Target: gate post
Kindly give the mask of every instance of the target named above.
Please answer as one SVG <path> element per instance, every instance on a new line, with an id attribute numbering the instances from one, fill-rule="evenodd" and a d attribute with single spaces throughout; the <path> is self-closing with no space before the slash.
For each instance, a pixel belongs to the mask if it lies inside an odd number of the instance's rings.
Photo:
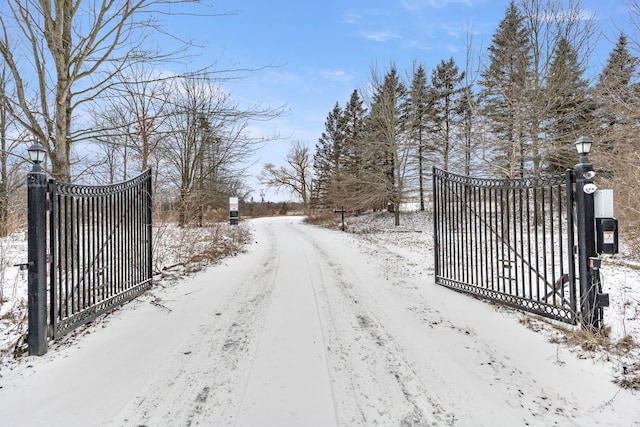
<path id="1" fill-rule="evenodd" d="M 46 260 L 46 193 L 47 178 L 40 165 L 45 155 L 45 149 L 39 143 L 35 143 L 28 150 L 30 158 L 33 163 L 32 169 L 27 176 L 28 198 L 28 327 L 27 345 L 30 355 L 44 355 L 47 351 L 47 338 L 46 333 L 47 323 Z"/>
<path id="2" fill-rule="evenodd" d="M 576 186 L 575 192 L 578 246 L 578 262 L 581 318 L 582 327 L 594 332 L 598 330 L 601 323 L 599 317 L 599 310 L 597 310 L 597 288 L 591 275 L 599 273 L 590 268 L 589 259 L 597 257 L 595 241 L 594 194 L 596 187 L 593 183 L 594 172 L 593 167 L 588 158 L 588 154 L 593 143 L 592 139 L 586 136 L 582 136 L 574 143 L 580 156 L 579 163 L 575 165 Z"/>

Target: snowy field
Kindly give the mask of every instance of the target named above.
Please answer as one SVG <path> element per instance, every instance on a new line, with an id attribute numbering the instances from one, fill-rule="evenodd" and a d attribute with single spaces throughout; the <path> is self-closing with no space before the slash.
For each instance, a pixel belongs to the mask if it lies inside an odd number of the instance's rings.
<path id="1" fill-rule="evenodd" d="M 56 344 L 44 357 L 23 357 L 0 366 L 0 425 L 15 426 L 334 426 L 588 426 L 640 426 L 640 391 L 617 386 L 638 384 L 639 351 L 640 272 L 615 260 L 603 261 L 604 291 L 611 295 L 611 307 L 605 310 L 605 321 L 610 328 L 608 340 L 582 335 L 577 329 L 507 309 L 434 285 L 431 222 L 419 213 L 402 216 L 403 226 L 395 229 L 389 215 L 375 215 L 349 220 L 348 233 L 303 224 L 298 217 L 262 218 L 248 223 L 254 236 L 246 251 L 181 280 L 164 280 L 144 296 Z"/>

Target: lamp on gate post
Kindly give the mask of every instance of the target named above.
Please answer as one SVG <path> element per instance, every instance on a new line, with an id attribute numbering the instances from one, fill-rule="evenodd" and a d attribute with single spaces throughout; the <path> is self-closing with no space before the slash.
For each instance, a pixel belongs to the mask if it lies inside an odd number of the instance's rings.
<path id="1" fill-rule="evenodd" d="M 593 141 L 592 139 L 586 136 L 582 136 L 578 138 L 574 144 L 580 157 L 580 163 L 583 164 L 590 163 L 588 157 L 589 152 L 590 152 Z"/>
<path id="2" fill-rule="evenodd" d="M 574 143 L 579 155 L 579 163 L 574 166 L 576 181 L 575 195 L 576 205 L 576 214 L 578 238 L 578 257 L 579 279 L 581 320 L 583 328 L 594 331 L 598 330 L 601 319 L 598 319 L 597 300 L 598 289 L 592 276 L 593 272 L 589 265 L 589 260 L 597 257 L 595 241 L 594 194 L 597 188 L 593 182 L 594 173 L 593 166 L 587 158 L 594 140 L 586 136 L 582 136 Z"/>
<path id="3" fill-rule="evenodd" d="M 29 157 L 33 165 L 32 172 L 41 172 L 42 170 L 41 164 L 45 158 L 46 152 L 44 148 L 41 144 L 36 142 L 29 147 L 28 150 Z"/>
<path id="4" fill-rule="evenodd" d="M 47 350 L 46 334 L 47 322 L 46 267 L 46 185 L 47 179 L 41 165 L 45 158 L 46 152 L 43 146 L 37 142 L 27 149 L 32 165 L 32 170 L 27 174 L 28 194 L 28 324 L 28 333 L 27 342 L 30 355 L 44 355 Z"/>

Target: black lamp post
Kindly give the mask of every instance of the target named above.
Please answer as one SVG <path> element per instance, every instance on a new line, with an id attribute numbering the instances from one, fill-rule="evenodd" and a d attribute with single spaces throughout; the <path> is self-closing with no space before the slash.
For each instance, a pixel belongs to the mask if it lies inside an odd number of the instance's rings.
<path id="1" fill-rule="evenodd" d="M 41 166 L 45 158 L 46 152 L 43 146 L 37 142 L 28 148 L 29 157 L 33 165 L 27 176 L 28 190 L 28 333 L 27 342 L 30 355 L 42 355 L 46 353 L 47 349 L 46 333 L 47 325 L 46 265 L 46 194 L 47 178 Z"/>
<path id="2" fill-rule="evenodd" d="M 574 167 L 576 182 L 575 194 L 578 241 L 578 260 L 580 299 L 581 321 L 584 328 L 595 332 L 599 329 L 600 321 L 597 306 L 597 294 L 598 290 L 597 281 L 598 277 L 593 278 L 593 274 L 599 274 L 591 269 L 589 263 L 590 259 L 597 258 L 595 241 L 594 194 L 597 188 L 593 183 L 594 172 L 593 166 L 587 158 L 594 140 L 586 136 L 582 136 L 574 143 L 579 155 L 579 163 Z"/>

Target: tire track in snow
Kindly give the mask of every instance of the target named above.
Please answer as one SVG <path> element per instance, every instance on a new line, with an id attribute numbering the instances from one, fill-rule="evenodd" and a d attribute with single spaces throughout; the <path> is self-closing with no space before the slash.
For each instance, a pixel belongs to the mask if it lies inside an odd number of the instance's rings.
<path id="1" fill-rule="evenodd" d="M 447 420 L 455 425 L 471 423 L 478 425 L 515 424 L 528 425 L 549 424 L 582 425 L 588 422 L 588 417 L 576 409 L 579 405 L 572 403 L 572 396 L 562 396 L 554 386 L 558 377 L 552 377 L 551 383 L 539 367 L 518 363 L 529 358 L 517 354 L 518 347 L 510 343 L 505 347 L 500 337 L 494 337 L 494 331 L 500 330 L 508 320 L 498 320 L 501 324 L 487 334 L 486 326 L 478 324 L 478 318 L 469 317 L 468 313 L 456 309 L 456 304 L 461 303 L 460 307 L 479 304 L 490 318 L 496 319 L 492 312 L 496 309 L 486 302 L 474 301 L 471 297 L 459 294 L 430 283 L 428 288 L 418 289 L 411 280 L 406 280 L 407 274 L 403 269 L 409 266 L 409 275 L 432 270 L 432 249 L 415 250 L 407 253 L 406 245 L 395 248 L 396 240 L 415 240 L 410 235 L 389 233 L 359 236 L 357 245 L 363 252 L 381 260 L 376 266 L 389 282 L 384 291 L 389 295 L 394 295 L 403 302 L 403 308 L 413 319 L 425 326 L 417 338 L 422 341 L 437 344 L 429 347 L 421 363 L 423 372 L 425 363 L 438 367 L 431 380 L 442 396 L 447 397 L 446 405 L 453 416 Z M 486 408 L 481 414 L 470 412 L 465 402 Z M 426 261 L 418 268 L 413 268 L 420 253 Z M 470 394 L 466 390 L 484 390 L 480 393 Z M 402 333 L 396 327 L 394 336 L 401 337 Z M 527 381 L 523 378 L 541 378 Z M 522 330 L 524 335 L 528 335 L 529 331 Z M 557 357 L 553 350 L 553 359 Z"/>
<path id="2" fill-rule="evenodd" d="M 442 425 L 454 417 L 442 408 L 435 391 L 429 389 L 428 382 L 417 370 L 395 338 L 387 330 L 383 321 L 379 318 L 382 314 L 378 308 L 373 306 L 364 298 L 360 289 L 368 284 L 362 283 L 355 271 L 340 262 L 330 250 L 322 247 L 314 237 L 302 230 L 297 229 L 312 245 L 317 253 L 316 259 L 317 279 L 314 284 L 320 310 L 324 312 L 323 328 L 326 332 L 327 347 L 341 425 L 387 425 L 391 423 L 404 426 Z"/>
<path id="3" fill-rule="evenodd" d="M 113 422 L 112 426 L 163 426 L 168 424 L 189 426 L 202 425 L 233 425 L 251 363 L 261 333 L 274 286 L 274 277 L 280 257 L 273 249 L 273 230 L 269 226 L 266 237 L 260 239 L 271 243 L 259 265 L 251 266 L 252 273 L 242 280 L 224 303 L 225 310 L 209 312 L 195 331 L 184 331 L 191 334 L 180 345 L 131 402 L 124 408 Z"/>
<path id="4" fill-rule="evenodd" d="M 577 413 L 570 401 L 545 389 L 550 383 L 542 381 L 523 384 L 519 377 L 534 378 L 523 371 L 532 368 L 518 366 L 502 348 L 493 348 L 494 340 L 468 326 L 469 319 L 448 306 L 464 296 L 436 287 L 428 292 L 429 299 L 416 287 L 417 281 L 402 278 L 402 257 L 384 253 L 384 240 L 355 250 L 367 253 L 353 258 L 355 266 L 345 262 L 344 251 L 333 248 L 337 239 L 350 247 L 359 246 L 351 237 L 322 239 L 325 232 L 292 223 L 291 227 L 305 243 L 301 244 L 315 296 L 316 315 L 320 321 L 337 423 L 346 426 L 391 425 L 410 427 L 433 425 L 512 425 L 539 424 L 558 420 L 567 425 L 579 425 L 586 418 Z M 264 333 L 264 321 L 272 300 L 279 261 L 273 242 L 262 261 L 225 302 L 228 306 L 220 317 L 210 312 L 208 321 L 180 346 L 157 375 L 129 405 L 113 425 L 150 427 L 166 425 L 168 420 L 177 425 L 233 425 L 237 423 L 243 395 L 256 354 L 256 348 Z M 405 335 L 402 330 L 408 320 L 414 330 Z M 486 407 L 482 414 L 475 414 L 472 408 Z M 206 334 L 209 338 L 205 345 L 198 340 Z M 488 382 L 484 388 L 477 387 L 478 382 Z M 275 241 L 272 229 L 271 237 L 263 240 Z M 162 381 L 163 375 L 171 380 Z"/>
<path id="5" fill-rule="evenodd" d="M 251 364 L 251 370 L 237 418 L 237 426 L 273 425 L 278 426 L 311 426 L 328 427 L 338 424 L 334 397 L 327 363 L 325 339 L 312 282 L 315 275 L 313 256 L 309 256 L 309 244 L 301 235 L 292 231 L 298 227 L 299 218 L 289 219 L 279 219 L 275 230 L 276 249 L 280 254 L 280 262 L 274 277 L 276 281 L 271 304 L 265 322 L 264 330 Z"/>

